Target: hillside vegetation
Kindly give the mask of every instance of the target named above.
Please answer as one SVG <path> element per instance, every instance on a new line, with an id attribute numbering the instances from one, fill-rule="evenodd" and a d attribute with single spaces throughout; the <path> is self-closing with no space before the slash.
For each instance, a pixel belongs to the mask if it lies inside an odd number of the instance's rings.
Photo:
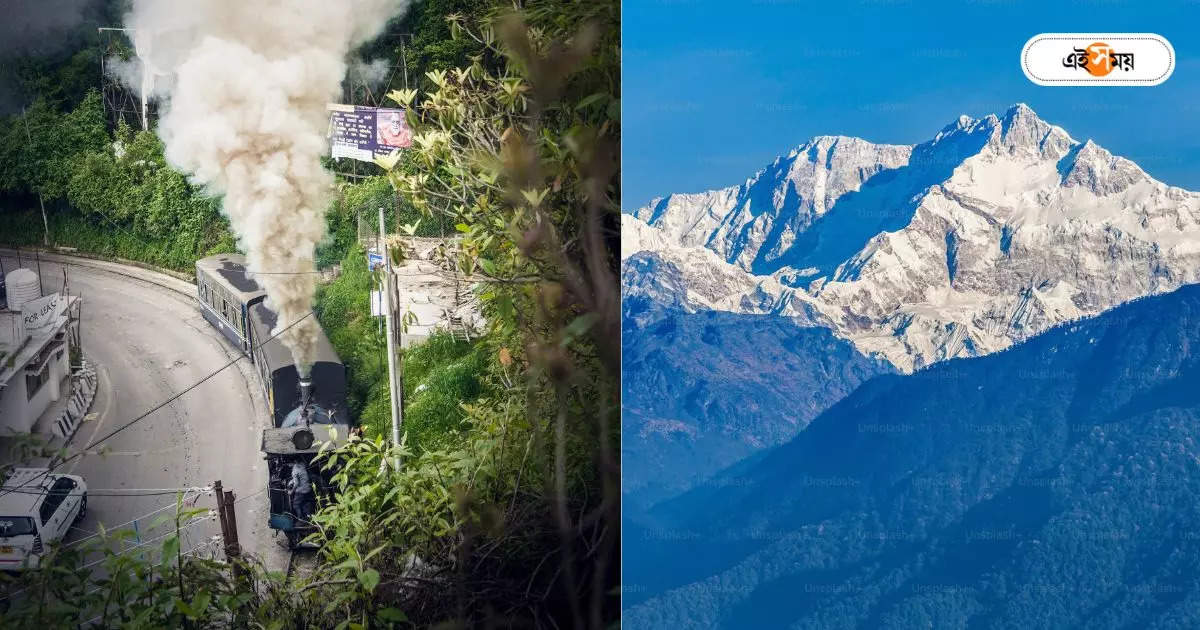
<path id="1" fill-rule="evenodd" d="M 1187 628 L 1200 624 L 1200 589 L 1195 575 L 1200 517 L 1193 498 L 1200 487 L 1200 397 L 1192 384 L 1200 375 L 1200 362 L 1191 350 L 1200 340 L 1200 287 L 1188 286 L 1170 294 L 1136 301 L 1089 320 L 1063 325 L 1012 349 L 985 357 L 950 361 L 909 376 L 877 376 L 823 414 L 791 442 L 725 472 L 718 480 L 658 508 L 659 529 L 627 533 L 636 544 L 626 578 L 644 594 L 625 618 L 640 627 L 949 628 Z"/>
<path id="2" fill-rule="evenodd" d="M 311 575 L 291 578 L 267 571 L 252 558 L 230 564 L 180 554 L 180 537 L 168 536 L 157 553 L 140 556 L 110 551 L 133 532 L 107 532 L 87 544 L 56 552 L 44 567 L 21 577 L 32 593 L 3 613 L 6 628 L 68 627 L 90 619 L 103 627 L 363 628 L 496 626 L 602 628 L 619 622 L 619 323 L 617 201 L 620 197 L 619 3 L 537 1 L 516 12 L 505 2 L 426 0 L 389 26 L 389 34 L 412 32 L 409 62 L 419 68 L 407 91 L 394 80 L 388 97 L 408 109 L 416 145 L 398 160 L 366 168 L 368 178 L 342 182 L 329 216 L 330 236 L 318 252 L 322 265 L 341 264 L 340 277 L 319 291 L 317 314 L 350 371 L 350 406 L 364 428 L 345 448 L 322 455 L 338 472 L 339 499 L 318 510 L 320 560 Z M 33 128 L 49 137 L 64 114 L 84 119 L 86 138 L 63 152 L 2 156 L 0 232 L 9 244 L 38 244 L 44 236 L 38 195 L 47 203 L 50 242 L 186 270 L 198 256 L 236 248 L 219 213 L 220 200 L 208 198 L 162 162 L 162 149 L 152 134 L 105 128 L 93 95 L 76 102 L 43 99 L 46 113 Z M 360 212 L 371 221 L 382 203 L 394 225 L 420 222 L 417 234 L 441 235 L 448 228 L 461 237 L 461 255 L 448 262 L 481 279 L 474 288 L 490 328 L 471 344 L 440 335 L 405 352 L 405 433 L 404 444 L 392 446 L 382 340 L 366 306 L 372 279 L 356 239 Z M 174 518 L 181 527 L 201 513 L 181 505 Z M 48 160 L 52 173 L 19 166 L 32 157 Z M 0 120 L 0 134 L 16 134 L 19 117 Z M 399 54 L 383 37 L 372 53 Z"/>

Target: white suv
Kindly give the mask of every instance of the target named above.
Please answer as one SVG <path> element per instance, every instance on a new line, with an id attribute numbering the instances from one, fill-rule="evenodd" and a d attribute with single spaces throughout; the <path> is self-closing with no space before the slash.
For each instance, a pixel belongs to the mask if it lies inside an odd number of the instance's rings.
<path id="1" fill-rule="evenodd" d="M 16 468 L 0 488 L 0 570 L 13 571 L 37 567 L 47 547 L 62 540 L 72 525 L 87 513 L 87 487 L 82 477 L 63 474 L 50 474 L 47 468 Z"/>

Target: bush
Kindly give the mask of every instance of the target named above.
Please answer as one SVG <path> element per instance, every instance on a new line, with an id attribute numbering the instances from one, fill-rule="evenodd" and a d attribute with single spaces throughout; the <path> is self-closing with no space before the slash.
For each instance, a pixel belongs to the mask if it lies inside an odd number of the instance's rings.
<path id="1" fill-rule="evenodd" d="M 447 333 L 437 333 L 421 344 L 411 347 L 404 352 L 405 406 L 403 427 L 415 449 L 422 450 L 448 446 L 463 427 L 466 414 L 462 405 L 477 400 L 484 392 L 481 376 L 487 371 L 486 343 L 457 340 Z"/>
<path id="2" fill-rule="evenodd" d="M 374 235 L 378 232 L 378 209 L 382 207 L 385 211 L 385 222 L 389 231 L 398 231 L 405 225 L 417 225 L 414 235 L 431 237 L 454 233 L 454 228 L 444 219 L 423 219 L 421 213 L 409 203 L 396 194 L 386 176 L 372 176 L 353 182 L 345 182 L 340 185 L 338 195 L 333 201 L 326 215 L 328 230 L 327 238 L 319 244 L 317 250 L 317 264 L 319 268 L 327 267 L 342 260 L 356 246 L 360 219 L 367 234 Z"/>
<path id="3" fill-rule="evenodd" d="M 1 240 L 8 245 L 42 245 L 43 234 L 39 203 L 46 204 L 50 244 L 72 247 L 95 254 L 120 257 L 179 270 L 189 270 L 197 259 L 215 253 L 234 251 L 235 241 L 221 212 L 219 201 L 192 187 L 184 176 L 166 164 L 161 143 L 153 132 L 136 132 L 122 123 L 110 137 L 106 131 L 98 93 L 90 93 L 72 112 L 62 115 L 40 101 L 22 118 L 10 117 L 0 132 L 7 134 L 0 167 L 0 186 L 9 196 L 9 210 L 0 214 Z M 28 132 L 31 141 L 12 144 Z"/>
<path id="4" fill-rule="evenodd" d="M 319 289 L 315 308 L 322 326 L 349 371 L 348 403 L 352 417 L 356 417 L 369 437 L 391 437 L 391 418 L 385 338 L 380 333 L 381 321 L 370 315 L 369 292 L 378 284 L 366 267 L 365 252 L 355 244 L 342 262 L 342 273 L 335 281 Z M 438 333 L 426 341 L 406 349 L 402 353 L 405 393 L 403 426 L 410 446 L 419 451 L 445 442 L 461 425 L 465 414 L 459 403 L 473 401 L 482 394 L 480 376 L 486 368 L 484 344 L 474 344 L 454 339 L 450 334 Z"/>

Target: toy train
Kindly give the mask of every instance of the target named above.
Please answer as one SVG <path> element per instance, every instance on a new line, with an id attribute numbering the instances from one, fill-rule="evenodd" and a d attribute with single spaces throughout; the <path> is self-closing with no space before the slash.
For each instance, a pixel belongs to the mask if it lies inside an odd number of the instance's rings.
<path id="1" fill-rule="evenodd" d="M 266 293 L 246 272 L 244 256 L 222 253 L 196 262 L 197 297 L 202 315 L 255 364 L 271 420 L 271 427 L 264 430 L 260 447 L 267 462 L 270 505 L 269 526 L 286 534 L 290 548 L 296 548 L 314 528 L 308 519 L 315 510 L 318 499 L 330 497 L 332 472 L 311 462 L 325 441 L 333 441 L 335 446 L 345 441 L 350 430 L 346 398 L 346 368 L 322 331 L 318 336 L 315 357 L 308 379 L 301 379 L 290 351 L 272 333 L 278 317 L 265 303 Z"/>

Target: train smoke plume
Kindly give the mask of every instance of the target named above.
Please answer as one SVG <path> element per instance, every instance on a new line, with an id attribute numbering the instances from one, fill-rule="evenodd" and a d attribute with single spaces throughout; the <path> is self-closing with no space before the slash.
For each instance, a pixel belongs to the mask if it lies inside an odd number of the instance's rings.
<path id="1" fill-rule="evenodd" d="M 276 331 L 291 351 L 302 376 L 307 375 L 313 359 L 319 323 L 309 314 L 316 283 L 314 249 L 326 230 L 324 218 L 333 180 L 318 158 L 327 151 L 327 103 L 336 99 L 347 69 L 346 58 L 352 49 L 378 35 L 392 16 L 405 8 L 409 0 L 201 0 L 185 3 L 162 0 L 136 0 L 127 18 L 140 59 L 155 76 L 155 89 L 160 99 L 158 130 L 168 161 L 210 192 L 223 196 L 223 208 L 247 257 L 247 266 L 268 294 L 268 303 L 278 315 Z"/>

